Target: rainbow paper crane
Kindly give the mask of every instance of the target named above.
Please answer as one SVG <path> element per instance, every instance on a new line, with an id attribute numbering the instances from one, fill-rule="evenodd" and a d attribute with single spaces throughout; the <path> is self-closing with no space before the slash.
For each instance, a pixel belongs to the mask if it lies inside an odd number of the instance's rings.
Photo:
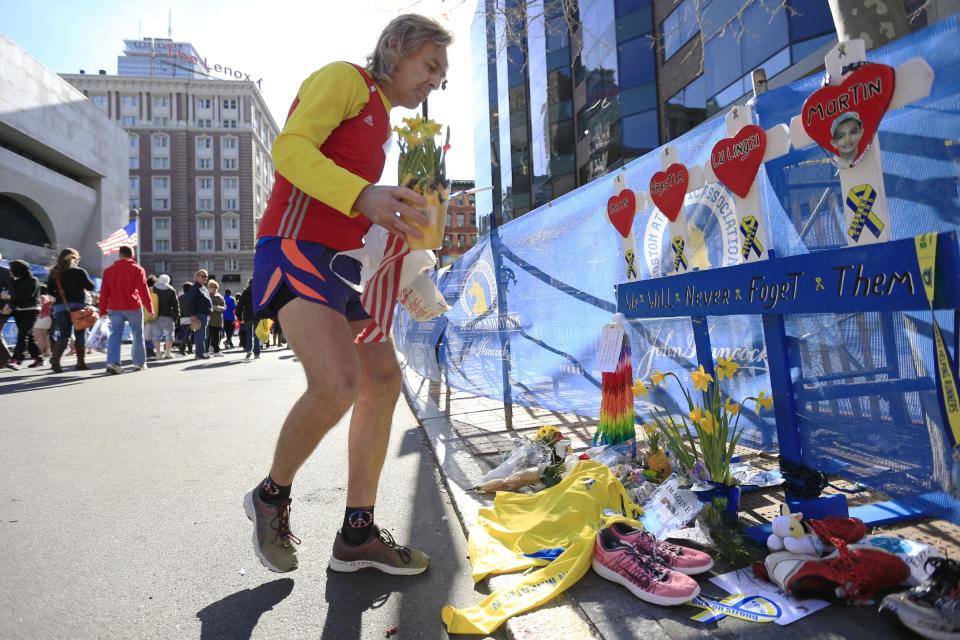
<path id="1" fill-rule="evenodd" d="M 633 457 L 636 457 L 636 438 L 634 422 L 634 399 L 632 390 L 633 376 L 629 335 L 624 331 L 619 359 L 615 371 L 602 373 L 602 391 L 599 424 L 593 440 L 593 445 L 615 445 L 627 442 L 633 442 Z"/>

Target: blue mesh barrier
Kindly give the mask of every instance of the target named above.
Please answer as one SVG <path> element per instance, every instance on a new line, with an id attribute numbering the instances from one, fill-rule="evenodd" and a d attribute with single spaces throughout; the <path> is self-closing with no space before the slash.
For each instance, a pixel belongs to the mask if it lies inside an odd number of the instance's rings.
<path id="1" fill-rule="evenodd" d="M 418 372 L 434 379 L 441 373 L 454 388 L 523 405 L 598 416 L 600 403 L 599 374 L 591 370 L 601 330 L 616 309 L 614 284 L 625 281 L 620 237 L 606 218 L 606 201 L 613 193 L 612 175 L 582 187 L 493 231 L 440 278 L 439 287 L 453 308 L 442 320 L 420 326 L 399 310 L 395 327 L 398 345 Z M 935 514 L 960 522 L 960 510 L 949 494 L 952 444 L 937 398 L 930 312 L 875 312 L 839 315 L 805 314 L 785 316 L 791 379 L 797 392 L 797 417 L 807 465 L 854 479 Z M 960 42 L 956 16 L 869 54 L 869 59 L 894 66 L 921 55 L 936 73 L 931 96 L 886 115 L 878 133 L 895 240 L 928 231 L 956 230 L 960 207 Z M 844 246 L 842 197 L 836 169 L 815 145 L 767 163 L 758 177 L 768 222 L 770 247 L 782 257 Z M 694 268 L 728 267 L 738 261 L 733 198 L 726 189 L 714 183 L 688 195 L 684 204 Z M 634 373 L 643 378 L 655 369 L 675 372 L 685 380 L 698 361 L 689 318 L 630 321 Z M 742 368 L 729 389 L 735 398 L 769 389 L 764 338 L 759 316 L 709 317 L 713 356 L 732 357 Z M 823 80 L 820 74 L 759 96 L 754 106 L 757 123 L 766 128 L 789 121 Z M 650 208 L 637 212 L 634 224 L 641 280 L 661 275 L 659 265 L 667 257 L 666 222 Z M 679 160 L 690 166 L 705 163 L 715 142 L 726 135 L 724 119 L 717 117 L 672 142 Z M 623 170 L 628 188 L 646 192 L 652 174 L 661 169 L 657 150 L 628 164 Z M 776 448 L 776 431 L 772 416 L 749 413 L 745 445 Z M 668 384 L 637 402 L 637 421 L 646 418 L 645 401 L 680 412 L 683 400 L 676 386 Z M 936 312 L 947 343 L 953 348 L 954 312 Z"/>

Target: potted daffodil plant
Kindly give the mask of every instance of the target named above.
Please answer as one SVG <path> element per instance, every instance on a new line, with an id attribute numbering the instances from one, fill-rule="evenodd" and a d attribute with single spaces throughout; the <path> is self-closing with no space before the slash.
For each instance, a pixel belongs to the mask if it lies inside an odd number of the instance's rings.
<path id="1" fill-rule="evenodd" d="M 403 119 L 403 126 L 392 129 L 397 133 L 400 152 L 398 172 L 400 184 L 417 192 L 425 198 L 426 204 L 421 210 L 430 217 L 430 223 L 425 227 L 417 225 L 424 235 L 422 239 L 408 238 L 408 244 L 412 250 L 441 248 L 443 241 L 445 220 L 449 194 L 449 184 L 446 177 L 445 162 L 449 145 L 450 131 L 448 127 L 443 144 L 437 142 L 442 130 L 442 125 L 426 118 L 416 116 Z"/>

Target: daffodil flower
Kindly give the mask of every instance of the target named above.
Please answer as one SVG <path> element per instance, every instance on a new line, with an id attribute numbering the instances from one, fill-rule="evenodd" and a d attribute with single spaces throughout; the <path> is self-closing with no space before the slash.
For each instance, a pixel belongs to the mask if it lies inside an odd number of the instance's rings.
<path id="1" fill-rule="evenodd" d="M 725 378 L 732 378 L 734 373 L 739 369 L 739 365 L 731 359 L 720 357 L 717 362 L 716 369 L 718 381 L 721 381 Z"/>
<path id="2" fill-rule="evenodd" d="M 699 424 L 705 419 L 706 415 L 700 407 L 696 407 L 689 412 L 689 417 L 694 424 Z"/>
<path id="3" fill-rule="evenodd" d="M 706 372 L 701 364 L 699 368 L 691 373 L 691 378 L 696 389 L 702 392 L 707 391 L 709 383 L 713 381 L 713 376 Z"/>
<path id="4" fill-rule="evenodd" d="M 702 431 L 707 434 L 712 434 L 714 431 L 716 425 L 716 421 L 712 413 L 709 413 L 704 415 L 702 420 L 700 421 L 699 425 Z"/>
<path id="5" fill-rule="evenodd" d="M 632 392 L 635 397 L 643 396 L 647 395 L 649 391 L 645 385 L 644 385 L 642 380 L 637 379 L 635 383 L 632 387 Z"/>
<path id="6" fill-rule="evenodd" d="M 665 379 L 665 375 L 658 370 L 654 370 L 650 375 L 650 381 L 654 386 L 658 386 L 663 383 L 664 379 Z"/>
<path id="7" fill-rule="evenodd" d="M 767 397 L 764 391 L 760 391 L 756 400 L 756 405 L 758 416 L 761 408 L 765 409 L 770 410 L 772 406 L 772 397 Z"/>
<path id="8" fill-rule="evenodd" d="M 740 404 L 736 403 L 732 398 L 728 398 L 724 404 L 724 408 L 729 414 L 734 415 L 738 414 L 741 408 Z"/>
<path id="9" fill-rule="evenodd" d="M 643 425 L 643 429 L 648 439 L 658 432 L 657 426 L 653 423 L 647 423 Z"/>

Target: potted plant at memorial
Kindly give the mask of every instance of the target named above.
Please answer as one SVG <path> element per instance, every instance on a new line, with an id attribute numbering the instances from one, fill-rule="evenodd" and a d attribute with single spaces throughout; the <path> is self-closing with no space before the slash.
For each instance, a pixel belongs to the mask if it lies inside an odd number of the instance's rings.
<path id="1" fill-rule="evenodd" d="M 403 127 L 393 127 L 397 133 L 400 152 L 398 172 L 400 184 L 417 192 L 425 198 L 426 204 L 420 209 L 430 217 L 430 223 L 425 227 L 417 225 L 424 235 L 422 239 L 410 238 L 408 244 L 412 250 L 441 248 L 443 242 L 444 228 L 449 192 L 449 184 L 446 177 L 445 166 L 446 153 L 449 149 L 450 131 L 448 127 L 444 141 L 441 145 L 437 140 L 442 130 L 442 125 L 426 118 L 416 116 L 403 119 Z"/>
<path id="2" fill-rule="evenodd" d="M 770 408 L 773 400 L 762 391 L 757 396 L 744 398 L 739 404 L 721 391 L 720 382 L 734 375 L 739 367 L 732 359 L 719 358 L 715 368 L 717 380 L 701 366 L 691 373 L 692 393 L 676 374 L 654 371 L 650 377 L 651 384 L 657 386 L 664 384 L 667 378 L 673 378 L 679 386 L 687 403 L 688 414 L 676 416 L 654 406 L 651 410 L 653 420 L 671 457 L 675 471 L 690 478 L 700 490 L 698 495 L 702 501 L 712 503 L 717 510 L 724 513 L 727 524 L 735 525 L 739 503 L 739 488 L 730 473 L 730 463 L 744 428 L 739 427 L 742 404 L 752 401 L 757 412 Z"/>

